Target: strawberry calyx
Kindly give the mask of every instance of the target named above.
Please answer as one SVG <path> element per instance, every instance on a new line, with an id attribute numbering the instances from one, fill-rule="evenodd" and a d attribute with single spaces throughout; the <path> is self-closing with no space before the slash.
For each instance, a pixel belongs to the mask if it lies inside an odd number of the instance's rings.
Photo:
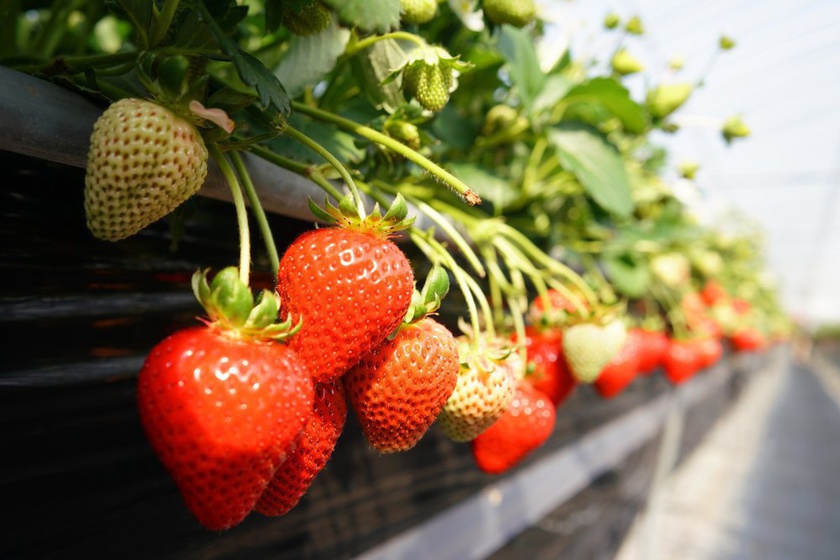
<path id="1" fill-rule="evenodd" d="M 408 217 L 408 207 L 404 197 L 398 193 L 383 216 L 377 203 L 374 208 L 367 216 L 360 215 L 359 210 L 353 195 L 349 194 L 340 200 L 338 206 L 334 206 L 329 200 L 325 200 L 324 208 L 320 207 L 310 199 L 308 202 L 310 210 L 316 218 L 328 224 L 356 231 L 373 234 L 386 239 L 398 232 L 409 228 L 416 221 L 414 216 Z"/>
<path id="2" fill-rule="evenodd" d="M 192 286 L 194 294 L 207 313 L 210 321 L 204 321 L 211 327 L 216 328 L 234 338 L 257 340 L 284 340 L 298 332 L 302 325 L 302 320 L 293 325 L 291 315 L 284 321 L 278 323 L 277 319 L 280 307 L 280 297 L 274 292 L 264 289 L 255 300 L 250 288 L 240 279 L 238 269 L 232 266 L 223 269 L 213 277 L 212 283 L 207 281 L 208 270 L 197 270 L 192 277 Z"/>
<path id="3" fill-rule="evenodd" d="M 445 269 L 440 266 L 436 265 L 431 270 L 427 276 L 422 291 L 414 290 L 411 303 L 401 325 L 390 335 L 389 339 L 393 337 L 404 326 L 416 323 L 429 315 L 436 313 L 440 306 L 443 298 L 447 295 L 450 285 L 449 276 Z"/>

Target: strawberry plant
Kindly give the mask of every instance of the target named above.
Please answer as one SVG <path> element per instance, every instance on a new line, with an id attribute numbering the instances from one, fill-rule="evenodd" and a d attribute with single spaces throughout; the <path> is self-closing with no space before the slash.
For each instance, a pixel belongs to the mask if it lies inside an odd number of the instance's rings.
<path id="1" fill-rule="evenodd" d="M 499 473 L 519 462 L 550 435 L 554 411 L 579 384 L 590 384 L 605 397 L 617 397 L 636 375 L 662 367 L 669 380 L 679 384 L 720 359 L 727 339 L 738 351 L 757 349 L 791 331 L 773 286 L 764 279 L 760 235 L 735 218 L 701 224 L 667 177 L 673 169 L 687 186 L 703 168 L 695 162 L 674 163 L 654 139 L 686 125 L 679 116 L 704 79 L 683 77 L 677 60 L 641 94 L 630 90 L 627 77 L 651 72 L 625 41 L 645 35 L 642 19 L 631 14 L 608 13 L 603 27 L 620 38 L 613 54 L 593 61 L 568 50 L 554 57 L 539 54 L 537 43 L 554 40 L 533 1 L 491 0 L 469 3 L 414 0 L 173 0 L 80 1 L 24 11 L 6 10 L 0 63 L 71 89 L 103 107 L 91 134 L 83 204 L 92 236 L 116 243 L 163 219 L 200 190 L 208 174 L 218 173 L 230 189 L 239 231 L 240 265 L 221 271 L 210 283 L 198 273 L 194 290 L 208 314 L 201 325 L 172 336 L 151 351 L 138 380 L 138 402 L 149 441 L 200 523 L 221 530 L 240 523 L 251 510 L 280 516 L 296 505 L 324 467 L 345 425 L 345 393 L 370 445 L 380 453 L 408 452 L 434 425 L 452 440 L 471 444 L 480 469 Z M 251 178 L 255 158 L 308 180 L 324 205 L 308 201 L 315 226 L 286 247 L 276 247 L 265 211 L 285 212 L 293 191 L 269 192 Z M 254 301 L 251 289 L 251 220 L 258 225 L 275 286 Z M 751 134 L 741 116 L 720 120 L 719 133 L 728 144 Z M 415 291 L 415 270 L 434 270 L 426 287 Z M 736 46 L 727 36 L 713 56 Z M 221 411 L 207 404 L 218 394 Z"/>

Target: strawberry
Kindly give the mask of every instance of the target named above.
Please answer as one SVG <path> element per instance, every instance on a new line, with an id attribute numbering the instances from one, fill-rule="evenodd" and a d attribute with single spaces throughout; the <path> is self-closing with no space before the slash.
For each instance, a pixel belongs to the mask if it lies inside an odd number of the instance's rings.
<path id="1" fill-rule="evenodd" d="M 510 362 L 518 360 L 518 354 L 499 340 L 488 340 L 483 337 L 472 342 L 465 337 L 459 337 L 460 370 L 455 388 L 437 418 L 437 423 L 446 436 L 457 442 L 469 441 L 473 439 L 498 420 L 512 400 L 521 373 L 511 367 Z"/>
<path id="2" fill-rule="evenodd" d="M 677 83 L 673 84 L 663 84 L 655 87 L 648 91 L 646 100 L 649 111 L 652 116 L 660 119 L 666 117 L 681 107 L 687 101 L 694 89 L 694 85 L 690 83 Z"/>
<path id="3" fill-rule="evenodd" d="M 482 0 L 482 7 L 485 17 L 491 22 L 499 25 L 506 24 L 521 28 L 532 22 L 536 16 L 536 6 L 534 0 Z"/>
<path id="4" fill-rule="evenodd" d="M 363 219 L 355 218 L 343 203 L 344 211 L 329 205 L 327 211 L 311 206 L 318 217 L 339 224 L 305 232 L 288 247 L 279 263 L 278 286 L 284 313 L 302 319 L 302 329 L 288 342 L 309 368 L 316 382 L 328 382 L 341 376 L 363 356 L 381 343 L 402 322 L 411 302 L 414 281 L 412 268 L 404 253 L 388 238 L 397 228 L 404 227 L 406 206 L 402 197 L 383 218 L 378 211 Z"/>
<path id="5" fill-rule="evenodd" d="M 650 374 L 652 371 L 661 365 L 669 344 L 668 336 L 662 331 L 658 330 L 648 330 L 640 329 L 642 340 L 638 368 L 640 373 L 644 375 Z"/>
<path id="6" fill-rule="evenodd" d="M 415 150 L 419 150 L 422 144 L 421 139 L 420 132 L 417 126 L 409 122 L 398 120 L 392 120 L 387 123 L 385 127 L 385 132 L 391 137 L 411 148 Z"/>
<path id="7" fill-rule="evenodd" d="M 531 323 L 536 325 L 551 326 L 556 326 L 564 324 L 569 316 L 578 312 L 575 306 L 564 294 L 557 290 L 553 289 L 549 289 L 545 293 L 536 297 L 531 303 L 528 310 L 528 317 Z"/>
<path id="8" fill-rule="evenodd" d="M 381 453 L 402 452 L 414 447 L 435 420 L 456 386 L 460 366 L 455 338 L 446 328 L 427 316 L 418 322 L 402 327 L 394 338 L 386 341 L 364 356 L 343 378 L 351 402 L 366 437 L 371 446 Z"/>
<path id="9" fill-rule="evenodd" d="M 316 384 L 313 412 L 306 423 L 287 459 L 279 468 L 256 504 L 255 510 L 266 516 L 278 516 L 283 515 L 295 507 L 311 485 L 315 478 L 327 464 L 345 424 L 347 408 L 343 386 L 339 383 Z"/>
<path id="10" fill-rule="evenodd" d="M 562 332 L 558 329 L 538 330 L 533 327 L 527 327 L 525 343 L 529 364 L 534 368 L 527 378 L 534 387 L 548 397 L 557 408 L 571 395 L 577 385 L 577 381 L 571 374 L 562 353 Z"/>
<path id="11" fill-rule="evenodd" d="M 745 352 L 754 351 L 763 348 L 766 344 L 766 340 L 763 334 L 757 329 L 753 327 L 747 326 L 736 330 L 730 338 L 733 348 L 738 352 Z"/>
<path id="12" fill-rule="evenodd" d="M 701 358 L 699 354 L 697 345 L 691 340 L 671 339 L 663 363 L 666 378 L 674 384 L 680 384 L 692 377 L 701 367 Z"/>
<path id="13" fill-rule="evenodd" d="M 638 330 L 630 329 L 624 343 L 620 349 L 603 369 L 594 382 L 594 388 L 602 398 L 608 399 L 614 397 L 623 391 L 635 378 L 638 371 L 642 341 L 642 336 Z"/>
<path id="14" fill-rule="evenodd" d="M 550 399 L 532 386 L 527 379 L 519 382 L 514 397 L 502 416 L 492 425 L 473 440 L 471 446 L 474 459 L 480 469 L 489 474 L 500 474 L 518 464 L 529 454 L 544 443 L 550 436 L 554 428 L 556 417 L 555 407 L 551 404 Z"/>
<path id="15" fill-rule="evenodd" d="M 437 0 L 400 0 L 401 18 L 404 23 L 411 24 L 421 24 L 432 20 L 435 16 L 437 12 Z"/>
<path id="16" fill-rule="evenodd" d="M 625 49 L 621 49 L 612 56 L 611 63 L 613 71 L 622 76 L 639 72 L 644 70 L 644 67 L 641 62 L 632 55 Z"/>
<path id="17" fill-rule="evenodd" d="M 718 281 L 714 280 L 708 280 L 699 294 L 705 304 L 710 307 L 727 298 L 727 293 Z"/>
<path id="18" fill-rule="evenodd" d="M 593 323 L 581 323 L 567 328 L 563 333 L 562 346 L 567 363 L 572 373 L 580 383 L 593 383 L 602 370 L 623 345 L 627 335 L 625 325 L 619 320 L 615 319 L 604 326 Z"/>
<path id="19" fill-rule="evenodd" d="M 198 191 L 206 178 L 208 152 L 201 136 L 191 123 L 156 103 L 138 99 L 122 99 L 112 104 L 96 121 L 90 140 L 85 179 L 84 202 L 88 228 L 96 237 L 110 241 L 121 240 L 134 234 L 168 214 Z"/>
<path id="20" fill-rule="evenodd" d="M 701 368 L 711 367 L 719 361 L 723 353 L 723 348 L 719 338 L 716 336 L 707 336 L 696 339 L 697 351 Z"/>
<path id="21" fill-rule="evenodd" d="M 331 22 L 332 18 L 330 10 L 316 0 L 300 0 L 296 2 L 288 0 L 285 0 L 282 5 L 282 23 L 286 27 L 294 34 L 300 36 L 306 36 L 318 34 L 328 28 Z"/>
<path id="22" fill-rule="evenodd" d="M 206 325 L 178 331 L 155 346 L 145 361 L 139 374 L 137 396 L 141 422 L 153 449 L 174 480 L 189 509 L 203 526 L 213 530 L 227 529 L 241 522 L 252 509 L 287 454 L 311 413 L 313 398 L 313 384 L 304 364 L 287 345 L 270 339 L 284 336 L 290 323 L 273 325 L 279 307 L 275 295 L 265 292 L 255 308 L 249 289 L 239 282 L 236 269 L 230 268 L 219 272 L 210 287 L 200 272 L 194 279 L 195 292 L 212 318 Z"/>
<path id="23" fill-rule="evenodd" d="M 433 112 L 441 111 L 448 101 L 453 82 L 451 72 L 436 64 L 429 64 L 424 61 L 417 61 L 406 67 L 403 79 L 405 91 L 419 102 L 421 106 Z"/>

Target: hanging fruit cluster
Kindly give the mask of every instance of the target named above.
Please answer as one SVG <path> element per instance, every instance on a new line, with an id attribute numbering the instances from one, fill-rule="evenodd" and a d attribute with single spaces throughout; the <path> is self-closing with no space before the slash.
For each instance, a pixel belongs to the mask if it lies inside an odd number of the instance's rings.
<path id="1" fill-rule="evenodd" d="M 14 39 L 0 44 L 0 63 L 59 83 L 108 104 L 92 133 L 83 205 L 90 232 L 103 240 L 119 241 L 166 217 L 200 190 L 212 160 L 230 186 L 240 231 L 239 267 L 195 273 L 192 289 L 207 313 L 201 324 L 171 335 L 151 350 L 138 378 L 138 404 L 148 439 L 199 522 L 213 530 L 230 529 L 253 511 L 280 516 L 295 506 L 327 463 L 351 408 L 372 448 L 383 454 L 410 451 L 434 424 L 454 442 L 469 442 L 478 468 L 493 474 L 509 470 L 550 437 L 560 407 L 579 385 L 589 385 L 604 399 L 617 397 L 637 377 L 660 369 L 676 385 L 718 362 L 726 348 L 753 352 L 785 338 L 792 327 L 764 276 L 759 237 L 751 230 L 702 223 L 664 179 L 675 165 L 651 139 L 651 132 L 676 133 L 681 124 L 674 118 L 702 81 L 678 78 L 681 64 L 672 61 L 662 80 L 636 101 L 624 82 L 647 68 L 632 52 L 646 32 L 639 17 L 606 16 L 605 32 L 624 34 L 607 61 L 578 60 L 571 51 L 540 58 L 535 42 L 557 40 L 532 1 L 339 0 L 159 1 L 121 0 L 109 3 L 79 1 L 9 17 Z M 319 226 L 278 251 L 242 152 L 303 176 L 324 189 L 324 205 L 309 204 Z M 277 283 L 254 298 L 250 280 L 251 254 L 248 205 L 260 229 Z M 736 115 L 720 122 L 721 137 L 728 143 L 750 134 L 747 125 Z M 683 161 L 680 182 L 690 187 L 699 165 Z M 715 47 L 726 51 L 735 45 L 728 37 Z M 426 275 L 419 287 L 414 271 Z"/>

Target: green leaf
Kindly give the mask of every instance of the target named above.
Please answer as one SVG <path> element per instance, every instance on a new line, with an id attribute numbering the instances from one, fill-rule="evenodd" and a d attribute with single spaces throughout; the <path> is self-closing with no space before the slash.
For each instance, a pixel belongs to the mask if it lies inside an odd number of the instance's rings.
<path id="1" fill-rule="evenodd" d="M 397 108 L 405 103 L 405 99 L 400 82 L 395 80 L 383 85 L 384 80 L 392 74 L 393 70 L 402 66 L 407 57 L 407 53 L 396 40 L 387 39 L 376 42 L 362 53 L 352 58 L 351 62 L 360 87 L 365 95 L 375 107 L 383 109 L 390 113 L 394 112 Z"/>
<path id="2" fill-rule="evenodd" d="M 399 26 L 400 18 L 400 0 L 323 0 L 324 4 L 335 10 L 341 20 L 364 31 L 384 33 Z"/>
<path id="3" fill-rule="evenodd" d="M 556 149 L 560 161 L 564 168 L 573 173 L 596 203 L 604 209 L 621 216 L 629 216 L 634 207 L 631 196 L 628 178 L 622 159 L 615 147 L 607 142 L 604 137 L 592 128 L 580 125 L 562 125 L 549 130 L 549 138 Z"/>
<path id="4" fill-rule="evenodd" d="M 519 197 L 519 190 L 497 174 L 477 165 L 469 163 L 453 163 L 448 166 L 453 174 L 479 193 L 483 200 L 491 203 L 498 208 L 504 208 L 516 201 Z"/>
<path id="5" fill-rule="evenodd" d="M 275 71 L 275 75 L 284 84 L 289 95 L 295 97 L 304 90 L 305 86 L 314 84 L 333 69 L 338 58 L 344 51 L 350 36 L 350 31 L 339 27 L 337 21 L 333 19 L 328 28 L 318 34 L 307 36 L 295 36 L 291 39 L 289 49 Z"/>
<path id="6" fill-rule="evenodd" d="M 533 108 L 534 113 L 553 109 L 560 100 L 564 98 L 567 94 L 574 86 L 574 82 L 562 75 L 549 75 L 542 90 L 536 97 L 534 101 Z"/>
<path id="7" fill-rule="evenodd" d="M 628 90 L 613 78 L 598 77 L 571 89 L 563 100 L 569 104 L 587 102 L 600 104 L 621 120 L 626 131 L 634 133 L 642 133 L 648 126 L 647 113 L 642 106 L 632 100 Z"/>
<path id="8" fill-rule="evenodd" d="M 289 98 L 280 82 L 272 72 L 257 58 L 244 50 L 234 41 L 226 35 L 220 26 L 203 5 L 199 3 L 198 8 L 204 21 L 210 28 L 216 41 L 220 47 L 232 60 L 241 80 L 247 85 L 255 87 L 260 98 L 261 105 L 266 109 L 272 106 L 284 115 L 288 115 L 291 111 Z"/>
<path id="9" fill-rule="evenodd" d="M 607 274 L 616 290 L 629 297 L 634 298 L 642 296 L 647 290 L 650 279 L 650 271 L 644 259 L 633 253 L 625 253 L 621 254 L 607 254 L 603 256 L 603 263 Z"/>
<path id="10" fill-rule="evenodd" d="M 509 25 L 502 25 L 499 40 L 499 48 L 508 62 L 507 66 L 511 81 L 516 86 L 519 97 L 527 111 L 531 110 L 535 100 L 542 91 L 546 83 L 546 74 L 541 70 L 533 39 L 527 32 Z"/>

